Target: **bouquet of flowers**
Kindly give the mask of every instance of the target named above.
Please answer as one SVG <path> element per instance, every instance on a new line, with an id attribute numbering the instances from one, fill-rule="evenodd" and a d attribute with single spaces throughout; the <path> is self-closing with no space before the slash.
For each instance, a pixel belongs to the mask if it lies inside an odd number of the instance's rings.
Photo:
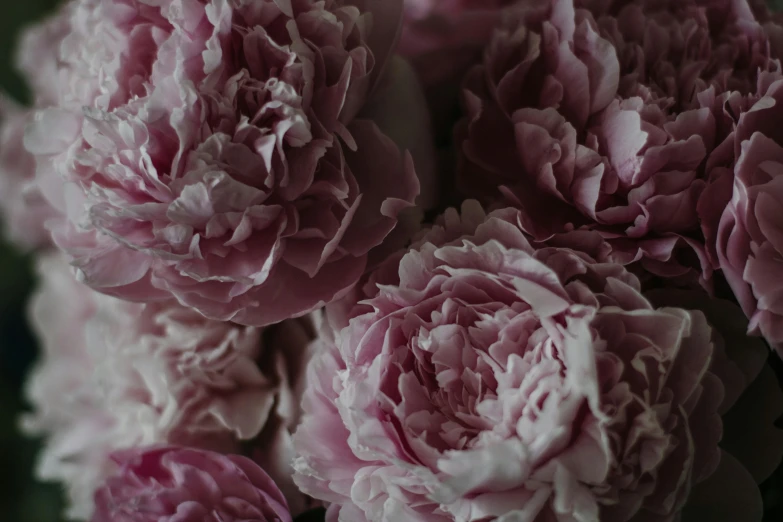
<path id="1" fill-rule="evenodd" d="M 16 59 L 33 92 L 33 105 L 24 109 L 3 98 L 0 144 L 0 202 L 7 236 L 36 255 L 39 284 L 29 312 L 43 352 L 26 388 L 33 410 L 20 421 L 25 432 L 46 438 L 36 473 L 67 488 L 69 518 L 97 522 L 288 522 L 304 514 L 335 522 L 756 522 L 764 511 L 759 487 L 783 458 L 783 392 L 767 360 L 783 355 L 783 18 L 754 0 L 70 0 L 22 37 Z"/>

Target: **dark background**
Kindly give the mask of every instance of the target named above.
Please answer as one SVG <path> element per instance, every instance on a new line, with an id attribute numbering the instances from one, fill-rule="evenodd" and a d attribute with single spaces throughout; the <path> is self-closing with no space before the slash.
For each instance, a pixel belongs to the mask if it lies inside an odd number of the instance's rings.
<path id="1" fill-rule="evenodd" d="M 25 407 L 21 394 L 24 378 L 37 354 L 35 344 L 26 322 L 26 301 L 34 281 L 29 258 L 15 251 L 0 240 L 0 522 L 61 522 L 62 500 L 59 486 L 38 483 L 31 477 L 39 442 L 22 437 L 17 430 L 17 418 Z M 22 102 L 27 102 L 27 95 L 23 81 L 13 69 L 12 56 L 17 35 L 21 28 L 44 15 L 58 4 L 58 0 L 2 0 L 0 11 L 0 89 Z M 767 510 L 765 522 L 783 522 L 783 465 L 775 474 L 762 486 Z M 774 359 L 778 375 L 783 377 L 783 364 Z M 771 4 L 783 7 L 783 0 L 772 0 Z"/>

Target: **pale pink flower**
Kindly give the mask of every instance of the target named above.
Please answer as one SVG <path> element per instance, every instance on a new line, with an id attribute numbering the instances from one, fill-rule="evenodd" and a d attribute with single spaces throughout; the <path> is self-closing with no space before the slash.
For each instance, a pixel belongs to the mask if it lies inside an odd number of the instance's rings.
<path id="1" fill-rule="evenodd" d="M 36 163 L 34 158 L 24 147 L 25 128 L 31 119 L 32 111 L 21 107 L 7 97 L 0 95 L 0 215 L 7 238 L 23 249 L 45 248 L 51 245 L 51 237 L 45 226 L 46 221 L 58 215 L 41 193 L 36 183 Z M 67 14 L 73 5 L 69 3 L 52 16 L 27 28 L 22 32 L 16 52 L 15 65 L 28 84 L 30 95 L 36 107 L 44 107 L 56 101 L 58 50 L 69 29 Z"/>
<path id="2" fill-rule="evenodd" d="M 33 304 L 33 322 L 45 353 L 30 383 L 28 395 L 36 410 L 25 422 L 28 430 L 50 437 L 41 457 L 39 475 L 44 479 L 64 481 L 69 489 L 70 515 L 82 519 L 90 514 L 94 489 L 113 467 L 107 455 L 117 449 L 156 443 L 178 444 L 222 452 L 239 453 L 243 441 L 252 442 L 255 455 L 287 492 L 292 509 L 304 509 L 306 500 L 291 483 L 291 435 L 298 420 L 304 367 L 308 359 L 311 327 L 307 318 L 284 322 L 268 330 L 211 320 L 172 301 L 146 304 L 127 302 L 99 294 L 76 282 L 64 260 L 46 258 L 41 264 L 43 285 Z"/>
<path id="3" fill-rule="evenodd" d="M 27 84 L 34 106 L 41 108 L 57 103 L 60 86 L 59 80 L 60 52 L 60 47 L 68 36 L 71 30 L 71 15 L 76 5 L 75 1 L 63 2 L 53 14 L 25 28 L 20 35 L 14 58 L 16 68 L 20 71 Z"/>
<path id="4" fill-rule="evenodd" d="M 781 234 L 783 229 L 780 207 L 783 202 L 783 136 L 777 123 L 782 116 L 781 105 L 783 101 L 783 78 L 768 85 L 761 85 L 757 96 L 748 98 L 738 115 L 736 129 L 710 159 L 711 173 L 711 184 L 699 203 L 705 230 L 714 263 L 722 272 L 750 321 L 750 333 L 763 335 L 771 345 L 783 355 L 783 308 L 777 296 L 780 291 L 783 271 Z"/>
<path id="5" fill-rule="evenodd" d="M 84 282 L 101 292 L 129 299 L 148 301 L 172 298 L 212 318 L 260 326 L 303 315 L 344 294 L 364 271 L 369 253 L 393 230 L 399 212 L 412 206 L 419 188 L 412 161 L 370 121 L 357 117 L 378 79 L 395 43 L 401 12 L 400 1 L 328 0 L 324 2 L 212 0 L 197 1 L 77 0 L 70 19 L 72 31 L 60 47 L 58 104 L 38 113 L 24 140 L 39 162 L 39 184 L 46 197 L 70 219 L 52 231 L 56 244 L 70 256 Z"/>
<path id="6" fill-rule="evenodd" d="M 665 289 L 657 289 L 645 294 L 656 307 L 666 306 L 679 307 L 702 312 L 716 332 L 712 339 L 716 346 L 711 363 L 711 371 L 721 379 L 723 386 L 723 398 L 719 412 L 722 416 L 721 460 L 715 472 L 707 479 L 695 485 L 689 497 L 682 519 L 686 522 L 760 520 L 764 508 L 760 492 L 756 486 L 771 476 L 781 462 L 783 455 L 783 431 L 775 427 L 783 411 L 783 395 L 774 372 L 766 363 L 768 351 L 762 340 L 747 337 L 748 322 L 734 302 L 711 298 L 702 292 Z M 735 502 L 739 496 L 745 501 Z"/>
<path id="7" fill-rule="evenodd" d="M 36 407 L 35 414 L 25 419 L 24 424 L 33 432 L 50 432 L 82 416 L 90 409 L 92 402 L 87 396 L 90 392 L 83 385 L 92 378 L 93 366 L 86 345 L 85 325 L 95 316 L 99 308 L 113 300 L 96 293 L 75 280 L 68 265 L 59 255 L 48 253 L 35 260 L 39 284 L 30 301 L 28 314 L 31 326 L 38 338 L 41 356 L 27 383 L 27 397 Z"/>
<path id="8" fill-rule="evenodd" d="M 708 322 L 733 307 L 720 303 L 705 311 L 655 306 L 640 293 L 640 281 L 617 263 L 599 263 L 579 251 L 552 247 L 532 248 L 520 226 L 520 211 L 503 209 L 486 216 L 476 202 L 467 202 L 460 215 L 452 208 L 397 261 L 398 280 L 390 283 L 384 275 L 373 297 L 361 304 L 367 313 L 352 314 L 348 326 L 335 334 L 326 323 L 322 351 L 311 362 L 303 407 L 305 414 L 294 439 L 297 453 L 295 480 L 304 492 L 333 504 L 328 519 L 348 522 L 387 520 L 434 521 L 667 521 L 703 508 L 688 501 L 692 491 L 702 500 L 713 490 L 737 492 L 721 501 L 726 513 L 760 521 L 760 497 L 756 483 L 771 472 L 783 453 L 783 433 L 771 424 L 783 408 L 783 397 L 765 372 L 761 392 L 769 395 L 769 410 L 743 426 L 755 444 L 738 445 L 747 452 L 761 451 L 747 468 L 721 451 L 722 417 L 760 373 L 766 359 L 763 344 L 745 339 L 741 314 L 734 308 L 726 340 Z M 665 294 L 658 299 L 689 304 L 684 296 Z M 693 520 L 737 520 L 736 518 L 697 518 Z"/>
<path id="9" fill-rule="evenodd" d="M 461 155 L 459 174 L 463 192 L 486 201 L 514 205 L 522 210 L 537 240 L 577 228 L 599 231 L 613 249 L 612 259 L 675 284 L 691 286 L 698 283 L 709 289 L 712 270 L 705 251 L 695 204 L 706 184 L 705 159 L 728 131 L 715 120 L 722 117 L 723 107 L 711 102 L 727 93 L 747 94 L 756 90 L 760 71 L 780 69 L 769 53 L 769 41 L 745 0 L 718 2 L 695 0 L 545 0 L 536 8 L 510 10 L 488 45 L 482 63 L 466 77 L 464 99 L 467 115 L 457 132 Z"/>
<path id="10" fill-rule="evenodd" d="M 90 515 L 93 491 L 109 469 L 107 457 L 112 448 L 112 417 L 101 406 L 95 390 L 91 386 L 95 364 L 87 348 L 86 324 L 96 316 L 97 310 L 115 300 L 92 291 L 75 280 L 67 263 L 57 255 L 49 254 L 37 259 L 39 286 L 30 303 L 30 323 L 38 338 L 41 355 L 27 382 L 26 395 L 34 411 L 22 418 L 22 427 L 26 433 L 47 438 L 38 460 L 36 474 L 40 479 L 64 482 L 67 498 L 67 516 L 74 519 L 84 519 Z"/>
<path id="11" fill-rule="evenodd" d="M 273 480 L 254 462 L 242 456 L 221 454 L 188 448 L 166 446 L 162 447 L 141 447 L 115 453 L 112 457 L 120 467 L 96 493 L 96 511 L 91 522 L 291 522 L 291 517 L 285 499 Z"/>
<path id="12" fill-rule="evenodd" d="M 0 217 L 5 235 L 10 241 L 24 249 L 30 249 L 48 246 L 51 242 L 50 236 L 44 225 L 47 220 L 55 216 L 56 212 L 47 202 L 38 189 L 35 182 L 35 161 L 32 155 L 25 150 L 23 144 L 24 130 L 30 116 L 30 111 L 18 106 L 10 99 L 0 96 Z"/>

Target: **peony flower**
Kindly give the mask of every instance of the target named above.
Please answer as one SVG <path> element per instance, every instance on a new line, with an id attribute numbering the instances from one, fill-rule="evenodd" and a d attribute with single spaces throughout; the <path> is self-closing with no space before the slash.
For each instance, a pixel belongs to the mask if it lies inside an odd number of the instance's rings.
<path id="1" fill-rule="evenodd" d="M 24 131 L 33 113 L 29 109 L 20 107 L 9 98 L 0 95 L 0 213 L 7 238 L 21 248 L 30 249 L 51 246 L 51 236 L 44 226 L 45 222 L 59 214 L 47 203 L 35 181 L 36 166 L 34 157 L 24 149 Z M 53 103 L 57 80 L 57 50 L 68 31 L 66 12 L 71 8 L 65 6 L 61 12 L 22 31 L 15 61 L 15 65 L 27 82 L 36 106 L 43 107 Z"/>
<path id="2" fill-rule="evenodd" d="M 393 230 L 399 212 L 412 206 L 419 189 L 411 160 L 369 120 L 356 118 L 374 87 L 394 44 L 401 9 L 397 1 L 360 0 L 282 1 L 206 0 L 202 1 L 78 0 L 69 19 L 73 31 L 60 46 L 60 87 L 56 105 L 38 113 L 24 140 L 39 162 L 39 184 L 49 200 L 69 218 L 52 232 L 57 245 L 68 254 L 84 282 L 101 292 L 131 300 L 152 301 L 172 298 L 210 318 L 260 326 L 303 315 L 344 294 L 364 271 L 369 252 Z"/>
<path id="3" fill-rule="evenodd" d="M 38 478 L 49 481 L 62 481 L 66 488 L 68 508 L 67 515 L 73 519 L 83 519 L 89 516 L 93 492 L 110 468 L 107 456 L 112 451 L 113 421 L 110 412 L 101 407 L 99 398 L 91 384 L 95 365 L 92 356 L 88 350 L 85 326 L 101 309 L 115 299 L 94 292 L 74 279 L 66 262 L 56 255 L 48 254 L 37 259 L 37 271 L 40 283 L 30 302 L 30 324 L 38 338 L 41 355 L 26 384 L 26 396 L 35 411 L 22 417 L 22 427 L 27 434 L 46 437 L 35 471 Z"/>
<path id="4" fill-rule="evenodd" d="M 25 249 L 49 246 L 50 236 L 44 225 L 47 219 L 54 217 L 56 213 L 43 197 L 35 183 L 35 160 L 23 147 L 24 129 L 30 115 L 29 111 L 17 106 L 12 100 L 0 96 L 0 217 L 3 223 L 4 235 L 15 244 Z"/>
<path id="5" fill-rule="evenodd" d="M 766 86 L 761 86 L 758 95 L 745 104 L 746 109 L 739 115 L 735 130 L 711 157 L 711 183 L 699 203 L 699 210 L 703 217 L 705 232 L 716 268 L 720 268 L 750 322 L 750 333 L 762 335 L 783 355 L 783 309 L 776 295 L 781 289 L 779 276 L 783 268 L 780 258 L 783 248 L 779 235 L 783 227 L 783 221 L 779 216 L 779 207 L 783 199 L 783 138 L 776 121 L 782 115 L 780 104 L 783 100 L 783 77 Z"/>
<path id="6" fill-rule="evenodd" d="M 695 205 L 706 184 L 705 159 L 728 132 L 716 121 L 723 117 L 723 105 L 714 102 L 737 92 L 738 97 L 756 90 L 760 72 L 779 71 L 779 63 L 771 59 L 769 41 L 744 0 L 731 2 L 634 0 L 629 2 L 594 0 L 547 0 L 539 8 L 512 12 L 494 35 L 481 64 L 466 77 L 464 99 L 467 116 L 456 131 L 461 148 L 460 182 L 463 192 L 489 203 L 511 204 L 521 209 L 539 241 L 576 228 L 599 231 L 613 249 L 612 259 L 679 285 L 701 284 L 709 289 L 712 269 L 705 250 Z"/>
<path id="7" fill-rule="evenodd" d="M 126 302 L 94 292 L 73 280 L 66 263 L 58 258 L 43 258 L 40 271 L 44 282 L 33 304 L 33 322 L 44 346 L 44 357 L 31 379 L 28 394 L 36 410 L 25 422 L 28 431 L 50 437 L 40 461 L 39 474 L 43 479 L 63 481 L 69 488 L 71 517 L 86 518 L 92 510 L 92 492 L 114 467 L 108 455 L 114 450 L 149 444 L 166 443 L 230 453 L 240 452 L 242 440 L 254 445 L 254 455 L 285 488 L 292 510 L 303 510 L 307 500 L 292 486 L 290 461 L 293 457 L 290 438 L 298 419 L 304 367 L 309 356 L 310 327 L 306 318 L 284 322 L 269 330 L 214 321 L 170 301 L 145 304 Z"/>
<path id="8" fill-rule="evenodd" d="M 59 88 L 59 60 L 61 51 L 60 47 L 69 37 L 71 30 L 71 17 L 77 2 L 70 1 L 64 3 L 51 15 L 25 28 L 20 35 L 14 58 L 15 66 L 21 73 L 27 84 L 34 106 L 44 108 L 57 103 Z"/>
<path id="9" fill-rule="evenodd" d="M 737 492 L 721 499 L 727 514 L 743 513 L 743 520 L 761 520 L 760 497 L 756 483 L 769 474 L 783 454 L 783 432 L 772 427 L 773 418 L 783 410 L 783 397 L 766 371 L 762 387 L 755 386 L 766 356 L 760 342 L 744 339 L 742 319 L 728 302 L 708 306 L 707 312 L 655 305 L 641 294 L 639 280 L 617 263 L 598 263 L 584 253 L 561 247 L 532 248 L 520 226 L 521 212 L 509 208 L 485 215 L 475 202 L 467 202 L 460 215 L 451 209 L 397 261 L 397 281 L 384 280 L 342 331 L 322 335 L 323 350 L 311 362 L 303 407 L 305 414 L 294 438 L 297 453 L 295 480 L 304 492 L 333 504 L 329 519 L 349 522 L 388 520 L 435 521 L 664 521 L 695 513 L 693 520 L 738 520 L 734 518 L 700 518 L 711 490 Z M 728 419 L 742 392 L 760 390 L 769 397 L 770 410 L 744 426 L 745 443 L 736 445 L 748 457 L 748 467 L 718 447 L 722 432 L 738 435 L 740 430 L 722 431 L 721 415 Z M 708 321 L 729 310 L 726 338 Z M 660 301 L 681 298 L 664 293 Z"/>
<path id="10" fill-rule="evenodd" d="M 237 455 L 223 455 L 211 452 L 179 447 L 142 447 L 116 453 L 113 457 L 120 467 L 116 474 L 110 477 L 96 494 L 96 510 L 91 522 L 160 522 L 164 521 L 191 522 L 288 522 L 292 520 L 284 498 L 272 479 L 251 460 Z"/>
<path id="11" fill-rule="evenodd" d="M 675 306 L 702 312 L 716 331 L 713 340 L 719 347 L 713 352 L 712 371 L 721 376 L 724 392 L 721 408 L 722 419 L 721 458 L 718 468 L 708 479 L 696 485 L 690 495 L 683 517 L 684 521 L 717 520 L 752 520 L 762 518 L 763 503 L 756 486 L 771 476 L 783 458 L 783 432 L 774 426 L 783 411 L 783 396 L 772 368 L 766 364 L 768 350 L 761 339 L 749 338 L 746 333 L 748 322 L 736 304 L 726 300 L 710 298 L 701 292 L 660 289 L 645 294 L 655 306 Z M 735 496 L 745 497 L 750 503 L 733 502 Z"/>

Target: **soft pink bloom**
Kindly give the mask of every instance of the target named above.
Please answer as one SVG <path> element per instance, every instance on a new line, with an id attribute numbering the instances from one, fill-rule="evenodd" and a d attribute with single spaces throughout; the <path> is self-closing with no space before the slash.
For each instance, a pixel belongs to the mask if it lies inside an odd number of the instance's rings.
<path id="1" fill-rule="evenodd" d="M 701 504 L 688 503 L 692 490 L 700 503 L 719 487 L 736 493 L 720 499 L 727 514 L 743 513 L 743 520 L 761 520 L 760 497 L 756 484 L 772 471 L 783 453 L 783 433 L 771 424 L 783 408 L 783 397 L 766 372 L 760 391 L 769 397 L 768 411 L 744 422 L 745 435 L 756 442 L 736 445 L 749 460 L 748 468 L 717 446 L 723 433 L 721 419 L 761 372 L 766 354 L 761 342 L 745 338 L 741 313 L 728 303 L 708 304 L 705 312 L 667 306 L 700 299 L 699 294 L 662 294 L 660 308 L 641 295 L 639 280 L 618 264 L 596 262 L 584 253 L 564 248 L 533 248 L 520 227 L 519 210 L 499 210 L 486 217 L 476 202 L 467 202 L 461 215 L 451 209 L 399 259 L 396 282 L 384 275 L 375 292 L 343 330 L 322 335 L 323 350 L 310 363 L 303 421 L 295 436 L 297 483 L 304 492 L 333 504 L 328 518 L 345 522 L 389 520 L 442 521 L 670 521 L 685 513 L 703 514 Z M 728 314 L 726 338 L 709 323 Z M 738 520 L 716 516 L 692 520 Z"/>
<path id="2" fill-rule="evenodd" d="M 783 432 L 774 426 L 783 411 L 783 395 L 774 372 L 766 363 L 768 351 L 763 341 L 746 336 L 748 322 L 734 302 L 711 298 L 702 292 L 665 289 L 658 289 L 645 294 L 656 307 L 669 306 L 701 311 L 714 329 L 713 341 L 716 345 L 710 370 L 721 378 L 724 395 L 720 410 L 722 417 L 721 460 L 717 470 L 706 480 L 696 485 L 690 495 L 682 517 L 685 522 L 754 520 L 762 518 L 763 502 L 756 484 L 762 483 L 778 468 L 783 457 Z M 735 497 L 744 497 L 745 502 L 736 502 Z"/>
<path id="3" fill-rule="evenodd" d="M 67 263 L 58 256 L 49 254 L 37 259 L 37 271 L 40 283 L 30 302 L 30 323 L 38 338 L 41 356 L 27 382 L 26 396 L 34 411 L 22 419 L 23 429 L 30 434 L 47 437 L 37 463 L 36 474 L 40 479 L 64 482 L 67 498 L 67 517 L 75 519 L 84 519 L 90 515 L 93 492 L 110 468 L 107 457 L 113 447 L 112 419 L 109 412 L 102 408 L 95 389 L 91 386 L 95 367 L 93 358 L 87 348 L 86 324 L 95 317 L 99 309 L 115 299 L 94 292 L 74 279 Z"/>
<path id="4" fill-rule="evenodd" d="M 33 111 L 20 107 L 3 95 L 0 99 L 0 213 L 7 238 L 24 249 L 51 247 L 51 237 L 44 224 L 59 214 L 45 199 L 36 182 L 36 163 L 34 157 L 24 147 L 25 128 L 32 118 Z M 74 3 L 68 3 L 52 16 L 25 29 L 21 34 L 16 54 L 15 65 L 27 83 L 34 106 L 40 108 L 48 106 L 56 101 L 56 94 L 59 83 L 57 74 L 59 47 L 69 30 L 68 15 Z"/>
<path id="5" fill-rule="evenodd" d="M 49 234 L 44 225 L 47 219 L 56 216 L 55 212 L 42 195 L 35 184 L 35 161 L 32 155 L 25 150 L 23 145 L 24 131 L 30 115 L 30 111 L 23 109 L 6 97 L 0 97 L 0 214 L 5 236 L 15 244 L 26 249 L 48 246 L 51 242 Z"/>
<path id="6" fill-rule="evenodd" d="M 168 447 L 142 447 L 115 453 L 112 457 L 120 467 L 95 494 L 96 510 L 91 522 L 290 522 L 291 518 L 285 499 L 273 480 L 253 461 L 239 455 L 225 455 L 188 448 Z"/>
<path id="7" fill-rule="evenodd" d="M 783 305 L 777 295 L 783 290 L 783 262 L 780 257 L 783 252 L 783 217 L 780 210 L 783 199 L 783 135 L 780 131 L 779 121 L 783 114 L 783 78 L 769 85 L 760 86 L 759 96 L 751 97 L 738 118 L 736 129 L 710 159 L 712 182 L 700 201 L 699 208 L 704 220 L 705 231 L 716 267 L 721 269 L 733 292 L 750 321 L 750 332 L 762 335 L 783 355 Z"/>
<path id="8" fill-rule="evenodd" d="M 254 455 L 286 490 L 292 510 L 305 509 L 305 498 L 296 491 L 291 481 L 291 435 L 298 421 L 303 372 L 310 354 L 311 327 L 307 318 L 287 321 L 264 332 L 260 328 L 213 321 L 172 301 L 146 304 L 126 302 L 94 292 L 74 280 L 66 263 L 58 258 L 45 258 L 39 266 L 44 282 L 33 304 L 33 322 L 45 353 L 30 382 L 28 395 L 36 410 L 24 421 L 29 431 L 49 436 L 38 471 L 41 478 L 64 481 L 69 489 L 72 517 L 83 518 L 89 515 L 93 490 L 113 467 L 107 455 L 117 449 L 156 443 L 178 444 L 224 452 L 239 453 L 241 441 L 253 441 Z"/>
<path id="9" fill-rule="evenodd" d="M 760 70 L 778 69 L 780 64 L 770 59 L 768 39 L 744 0 L 717 2 L 697 0 L 548 0 L 537 4 L 538 8 L 511 10 L 487 47 L 483 62 L 466 77 L 464 99 L 467 115 L 457 131 L 461 151 L 460 182 L 464 193 L 490 202 L 501 201 L 521 208 L 537 239 L 544 239 L 561 232 L 581 228 L 599 231 L 613 249 L 613 260 L 678 284 L 708 286 L 711 274 L 695 204 L 705 185 L 705 158 L 728 132 L 716 122 L 724 108 L 710 102 L 728 92 L 740 95 L 755 91 Z"/>
<path id="10" fill-rule="evenodd" d="M 36 107 L 41 108 L 57 103 L 60 86 L 59 79 L 59 69 L 60 47 L 68 36 L 71 30 L 71 15 L 76 6 L 76 1 L 65 2 L 51 15 L 25 28 L 20 35 L 15 54 L 15 66 L 22 74 L 28 86 L 32 101 Z"/>
<path id="11" fill-rule="evenodd" d="M 69 20 L 73 31 L 60 46 L 59 91 L 56 106 L 38 113 L 24 143 L 37 156 L 40 189 L 69 219 L 52 231 L 56 244 L 69 255 L 85 283 L 101 292 L 129 299 L 148 301 L 172 298 L 211 318 L 261 326 L 304 315 L 345 293 L 364 271 L 369 253 L 393 230 L 399 212 L 412 206 L 419 189 L 411 158 L 370 121 L 357 116 L 375 86 L 395 42 L 401 14 L 399 1 L 329 0 L 199 1 L 77 0 Z"/>

